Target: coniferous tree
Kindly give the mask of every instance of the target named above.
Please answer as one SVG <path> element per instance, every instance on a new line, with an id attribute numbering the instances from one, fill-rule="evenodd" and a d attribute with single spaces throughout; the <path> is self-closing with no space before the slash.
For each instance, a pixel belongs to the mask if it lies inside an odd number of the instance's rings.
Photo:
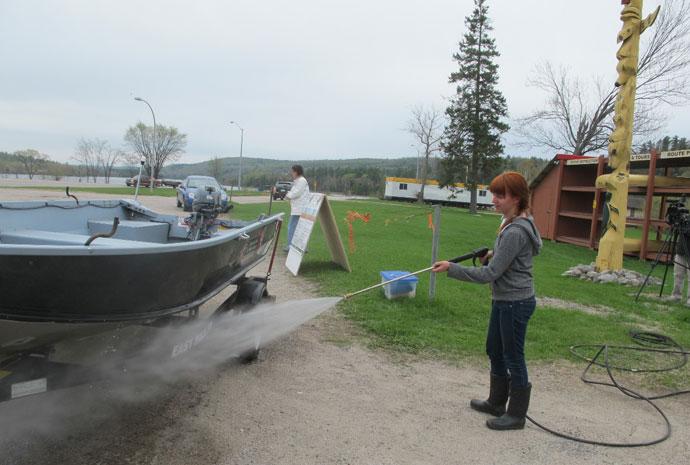
<path id="1" fill-rule="evenodd" d="M 676 135 L 672 137 L 666 136 L 656 141 L 649 140 L 636 147 L 636 153 L 649 153 L 655 149 L 660 152 L 682 150 L 686 150 L 690 149 L 690 141 L 684 137 L 680 137 Z"/>
<path id="2" fill-rule="evenodd" d="M 459 44 L 459 52 L 453 55 L 459 66 L 458 71 L 451 74 L 449 81 L 457 84 L 456 93 L 446 111 L 449 121 L 444 133 L 443 149 L 445 156 L 441 163 L 442 168 L 441 185 L 452 186 L 458 182 L 464 182 L 471 191 L 470 212 L 475 214 L 477 201 L 477 186 L 482 178 L 487 179 L 503 167 L 501 135 L 510 128 L 503 120 L 507 115 L 507 105 L 502 93 L 497 89 L 498 77 L 498 66 L 493 60 L 500 55 L 496 48 L 494 39 L 489 36 L 489 32 L 493 30 L 488 14 L 487 0 L 474 0 L 475 6 L 473 14 L 465 19 L 467 30 Z"/>

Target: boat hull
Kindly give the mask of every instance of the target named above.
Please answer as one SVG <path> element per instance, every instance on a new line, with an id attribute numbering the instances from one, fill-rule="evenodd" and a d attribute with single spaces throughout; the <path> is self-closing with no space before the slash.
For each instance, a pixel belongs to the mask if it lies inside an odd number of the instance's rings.
<path id="1" fill-rule="evenodd" d="M 195 248 L 140 253 L 99 255 L 5 255 L 0 261 L 0 318 L 24 321 L 65 322 L 93 322 L 138 320 L 167 315 L 198 306 L 238 279 L 263 259 L 275 236 L 277 225 L 276 221 L 257 225 L 244 231 L 242 239 L 227 233 L 227 240 L 205 240 L 194 242 Z"/>

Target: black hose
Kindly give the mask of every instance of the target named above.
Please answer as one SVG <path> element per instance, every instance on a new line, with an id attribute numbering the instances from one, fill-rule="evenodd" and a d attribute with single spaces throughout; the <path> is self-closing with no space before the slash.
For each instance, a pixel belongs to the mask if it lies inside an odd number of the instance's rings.
<path id="1" fill-rule="evenodd" d="M 655 400 L 690 393 L 690 390 L 682 390 L 655 396 L 645 396 L 621 385 L 614 376 L 612 370 L 626 371 L 633 373 L 641 373 L 664 372 L 678 369 L 687 365 L 689 352 L 670 337 L 655 333 L 647 332 L 631 332 L 630 335 L 635 343 L 642 347 L 599 345 L 583 344 L 570 347 L 571 353 L 589 362 L 581 376 L 582 381 L 588 384 L 614 387 L 627 396 L 644 401 L 653 407 L 665 421 L 665 431 L 663 435 L 656 439 L 648 441 L 631 443 L 619 443 L 594 440 L 571 435 L 554 430 L 538 422 L 529 416 L 526 417 L 536 426 L 552 434 L 565 439 L 588 444 L 611 447 L 640 447 L 653 445 L 664 441 L 671 436 L 672 427 L 668 417 L 654 401 Z M 682 362 L 673 366 L 650 369 L 641 369 L 628 367 L 612 366 L 609 362 L 609 349 L 661 353 L 671 355 L 682 355 Z M 587 378 L 587 374 L 593 365 L 604 367 L 611 382 L 594 381 Z M 579 348 L 597 348 L 598 350 L 595 356 L 590 358 L 578 352 Z M 603 352 L 604 362 L 598 361 Z"/>
<path id="2" fill-rule="evenodd" d="M 76 202 L 77 205 L 79 205 L 79 201 L 77 197 L 75 195 L 71 194 L 70 193 L 69 188 L 70 190 L 69 186 L 66 186 L 66 193 L 67 197 L 69 197 L 73 198 Z"/>
<path id="3" fill-rule="evenodd" d="M 99 238 L 109 238 L 113 236 L 116 232 L 118 228 L 120 222 L 119 217 L 114 217 L 113 224 L 110 232 L 106 233 L 97 233 L 90 236 L 84 245 L 88 246 L 95 240 Z"/>

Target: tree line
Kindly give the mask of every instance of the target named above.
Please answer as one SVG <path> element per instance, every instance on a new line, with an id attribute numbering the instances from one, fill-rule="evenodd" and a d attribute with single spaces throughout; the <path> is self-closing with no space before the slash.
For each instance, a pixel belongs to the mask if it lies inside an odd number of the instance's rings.
<path id="1" fill-rule="evenodd" d="M 415 173 L 413 169 L 402 166 L 395 169 L 385 170 L 379 167 L 365 166 L 354 166 L 350 167 L 338 166 L 332 166 L 328 160 L 318 164 L 305 164 L 305 175 L 311 187 L 321 192 L 330 192 L 345 193 L 353 195 L 382 196 L 385 188 L 385 180 L 386 176 L 414 177 Z M 280 181 L 291 181 L 288 169 L 268 170 L 255 170 L 243 171 L 242 180 L 242 186 L 261 187 L 267 188 L 274 185 Z M 212 159 L 208 164 L 208 174 L 213 175 L 220 171 L 218 159 Z M 219 177 L 214 175 L 223 184 L 228 185 L 237 184 L 237 178 L 230 176 Z"/>

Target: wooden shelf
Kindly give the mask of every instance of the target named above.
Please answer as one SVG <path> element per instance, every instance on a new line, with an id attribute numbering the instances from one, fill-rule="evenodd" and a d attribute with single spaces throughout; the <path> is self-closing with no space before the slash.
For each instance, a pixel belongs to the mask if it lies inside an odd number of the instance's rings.
<path id="1" fill-rule="evenodd" d="M 595 187 L 591 186 L 562 186 L 561 190 L 563 191 L 580 192 L 590 192 L 594 193 L 597 189 Z"/>
<path id="2" fill-rule="evenodd" d="M 589 245 L 589 238 L 578 237 L 566 236 L 556 236 L 556 241 L 568 243 L 576 245 L 588 247 Z"/>
<path id="3" fill-rule="evenodd" d="M 592 221 L 592 214 L 590 211 L 589 213 L 585 212 L 565 211 L 561 211 L 558 213 L 561 217 L 562 216 Z"/>
<path id="4" fill-rule="evenodd" d="M 650 225 L 657 226 L 665 227 L 669 226 L 667 222 L 664 220 L 654 219 L 650 219 Z M 627 218 L 626 221 L 627 224 L 640 225 L 644 225 L 644 220 L 639 218 Z"/>

